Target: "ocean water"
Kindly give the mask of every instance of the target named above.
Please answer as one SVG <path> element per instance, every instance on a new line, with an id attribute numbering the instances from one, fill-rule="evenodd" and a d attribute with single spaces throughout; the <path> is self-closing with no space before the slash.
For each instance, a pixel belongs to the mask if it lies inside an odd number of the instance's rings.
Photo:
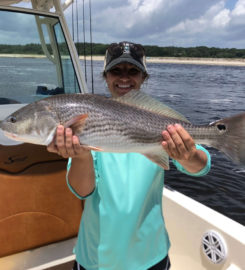
<path id="1" fill-rule="evenodd" d="M 194 124 L 207 124 L 213 121 L 236 114 L 245 110 L 245 67 L 176 64 L 148 63 L 149 78 L 142 88 L 144 92 L 148 93 L 184 115 Z M 177 171 L 174 166 L 171 166 L 171 170 L 166 172 L 165 184 L 174 189 L 202 203 L 244 225 L 245 225 L 245 168 L 235 164 L 225 156 L 215 149 L 206 147 L 210 152 L 212 159 L 212 168 L 208 175 L 200 178 L 191 177 L 183 174 Z M 103 62 L 99 61 L 93 61 L 94 81 L 94 92 L 101 94 L 108 94 L 107 88 L 101 73 L 103 66 Z M 91 92 L 92 87 L 90 74 L 91 70 L 90 62 L 88 60 L 87 64 L 88 77 L 87 75 L 88 85 Z"/>
<path id="2" fill-rule="evenodd" d="M 148 63 L 148 71 L 150 76 L 146 83 L 144 83 L 142 90 L 183 114 L 194 124 L 206 124 L 211 122 L 240 112 L 245 111 L 245 67 L 176 64 Z M 215 149 L 209 148 L 212 158 L 212 168 L 209 174 L 204 177 L 196 178 L 185 175 L 179 172 L 172 166 L 170 171 L 166 171 L 165 184 L 174 189 L 181 192 L 244 225 L 245 225 L 245 168 L 235 164 Z M 28 59 L 23 58 L 14 59 L 0 58 L 0 84 L 1 96 L 13 98 L 23 102 L 21 93 L 25 91 L 28 95 L 32 96 L 36 87 L 37 83 L 53 89 L 56 85 L 56 71 L 52 69 L 49 62 L 42 59 Z M 93 78 L 94 92 L 97 94 L 108 94 L 106 84 L 102 76 L 103 61 L 93 61 Z M 87 61 L 87 78 L 89 91 L 92 91 L 91 74 L 91 68 L 90 61 Z M 27 66 L 29 70 L 23 70 L 23 66 Z M 84 61 L 82 61 L 81 66 L 84 70 Z M 42 72 L 43 76 L 39 77 Z"/>

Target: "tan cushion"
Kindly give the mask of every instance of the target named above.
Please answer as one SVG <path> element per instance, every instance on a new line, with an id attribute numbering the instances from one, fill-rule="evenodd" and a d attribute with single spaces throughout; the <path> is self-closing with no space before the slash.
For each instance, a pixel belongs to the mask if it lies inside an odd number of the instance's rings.
<path id="1" fill-rule="evenodd" d="M 67 161 L 57 156 L 46 151 L 46 147 L 26 144 L 15 146 L 0 146 L 0 244 L 0 256 L 3 256 L 68 238 L 77 235 L 83 207 L 83 202 L 76 198 L 69 190 L 66 184 L 66 165 Z"/>

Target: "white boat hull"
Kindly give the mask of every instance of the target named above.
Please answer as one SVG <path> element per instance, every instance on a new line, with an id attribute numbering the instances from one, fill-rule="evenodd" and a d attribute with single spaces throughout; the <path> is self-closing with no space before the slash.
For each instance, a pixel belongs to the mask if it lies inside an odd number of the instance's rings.
<path id="1" fill-rule="evenodd" d="M 238 223 L 211 209 L 184 195 L 176 191 L 165 188 L 163 194 L 163 209 L 165 221 L 170 238 L 171 243 L 170 256 L 172 266 L 171 270 L 205 270 L 245 270 L 245 227 Z M 6 257 L 0 258 L 0 269 L 9 270 L 34 270 L 49 269 L 56 270 L 71 269 L 75 257 L 72 251 L 76 241 L 76 237 L 68 240 L 55 243 L 31 250 L 26 251 Z M 227 254 L 223 262 L 219 263 L 212 263 L 203 251 L 202 242 L 204 234 L 209 231 L 216 232 L 221 236 L 225 243 Z"/>
<path id="2" fill-rule="evenodd" d="M 232 270 L 238 269 L 242 270 L 245 269 L 245 227 L 238 223 L 213 210 L 194 200 L 176 191 L 165 189 L 163 198 L 164 216 L 171 243 L 170 255 L 172 266 L 171 270 L 178 270 L 182 269 L 191 270 L 211 270 L 216 269 L 223 270 L 227 269 Z M 227 255 L 226 259 L 219 263 L 213 263 L 203 251 L 202 242 L 204 234 L 209 231 L 212 232 L 217 232 L 225 242 L 224 245 L 226 247 Z M 215 245 L 211 247 L 213 254 L 215 254 Z M 218 256 L 221 255 L 218 248 Z"/>

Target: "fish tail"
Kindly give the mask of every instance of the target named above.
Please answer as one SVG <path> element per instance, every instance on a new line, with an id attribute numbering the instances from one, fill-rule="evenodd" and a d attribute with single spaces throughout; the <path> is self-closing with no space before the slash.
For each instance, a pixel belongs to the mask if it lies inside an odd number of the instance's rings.
<path id="1" fill-rule="evenodd" d="M 241 164 L 245 166 L 245 113 L 243 113 L 231 117 L 222 119 L 210 124 L 210 126 L 215 126 L 222 137 L 222 139 L 220 139 L 211 144 L 213 145 L 212 146 L 223 152 L 229 157 L 236 163 Z"/>

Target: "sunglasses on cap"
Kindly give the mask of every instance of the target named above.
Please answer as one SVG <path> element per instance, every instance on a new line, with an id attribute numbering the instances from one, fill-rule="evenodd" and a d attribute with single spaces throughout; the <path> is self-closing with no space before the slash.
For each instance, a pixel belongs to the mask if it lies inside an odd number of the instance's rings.
<path id="1" fill-rule="evenodd" d="M 145 59 L 145 50 L 143 46 L 139 44 L 135 44 L 130 42 L 122 42 L 118 43 L 112 43 L 108 48 L 106 52 L 105 65 L 104 69 L 107 71 L 115 64 L 119 63 L 124 61 L 127 62 L 134 64 L 144 72 L 146 72 Z"/>
<path id="2" fill-rule="evenodd" d="M 127 42 L 121 42 L 119 43 L 112 43 L 108 48 L 108 52 L 112 58 L 111 60 L 112 60 L 119 57 L 124 53 L 127 53 L 134 57 L 135 60 L 141 60 L 145 55 L 145 51 L 142 45 L 138 44 L 131 43 Z"/>

